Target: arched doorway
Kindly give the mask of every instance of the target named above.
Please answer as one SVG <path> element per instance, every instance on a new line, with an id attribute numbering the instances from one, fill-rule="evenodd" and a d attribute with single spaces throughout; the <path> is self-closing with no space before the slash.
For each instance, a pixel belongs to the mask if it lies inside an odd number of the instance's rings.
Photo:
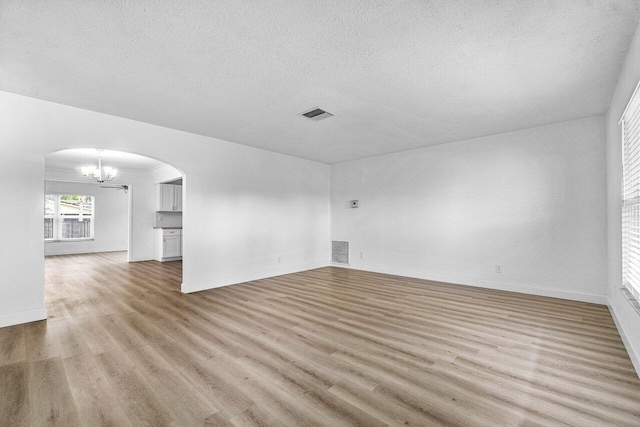
<path id="1" fill-rule="evenodd" d="M 182 281 L 182 263 L 183 249 L 182 214 L 185 207 L 186 180 L 184 174 L 173 166 L 147 156 L 111 150 L 83 149 L 70 149 L 53 152 L 45 157 L 45 181 L 44 186 L 45 210 L 45 288 L 48 307 L 51 299 L 66 296 L 73 299 L 73 294 L 83 282 L 104 285 L 135 270 L 140 278 L 147 276 L 162 280 L 164 275 L 170 275 L 178 292 Z M 162 205 L 162 196 L 167 197 L 166 188 L 171 189 L 174 200 L 170 209 Z M 102 172 L 88 173 L 81 168 L 93 167 L 96 172 L 100 166 Z M 115 178 L 107 174 L 116 169 Z M 70 301 L 71 311 L 77 308 Z M 167 242 L 167 248 L 160 247 Z"/>

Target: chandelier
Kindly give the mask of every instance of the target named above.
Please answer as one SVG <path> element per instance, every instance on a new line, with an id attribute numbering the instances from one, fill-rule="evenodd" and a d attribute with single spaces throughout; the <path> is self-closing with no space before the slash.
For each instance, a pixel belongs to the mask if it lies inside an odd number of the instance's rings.
<path id="1" fill-rule="evenodd" d="M 93 179 L 99 183 L 103 183 L 109 181 L 111 181 L 117 177 L 117 169 L 110 167 L 102 167 L 101 158 L 101 154 L 103 150 L 98 150 L 98 167 L 92 166 L 81 167 L 82 175 L 89 179 Z"/>

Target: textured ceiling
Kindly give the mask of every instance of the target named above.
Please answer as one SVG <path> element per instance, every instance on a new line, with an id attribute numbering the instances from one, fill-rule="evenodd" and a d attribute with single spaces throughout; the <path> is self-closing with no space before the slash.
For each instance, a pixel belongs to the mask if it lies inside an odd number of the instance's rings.
<path id="1" fill-rule="evenodd" d="M 607 108 L 640 14 L 638 0 L 523 0 L 411 1 L 366 0 L 249 2 L 221 0 L 38 1 L 2 0 L 0 4 L 0 90 L 11 92 L 178 129 L 323 162 L 332 163 L 530 127 L 604 113 Z M 297 115 L 317 105 L 336 115 L 318 123 Z"/>

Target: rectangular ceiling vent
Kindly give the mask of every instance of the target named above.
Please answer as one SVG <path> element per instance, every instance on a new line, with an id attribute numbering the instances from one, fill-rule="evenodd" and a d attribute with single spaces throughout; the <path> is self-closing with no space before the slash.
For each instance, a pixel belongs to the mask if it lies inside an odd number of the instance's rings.
<path id="1" fill-rule="evenodd" d="M 343 241 L 332 241 L 332 263 L 343 264 L 349 264 L 349 242 Z"/>
<path id="2" fill-rule="evenodd" d="M 333 116 L 334 115 L 322 109 L 316 107 L 308 111 L 304 112 L 299 115 L 301 115 L 315 121 L 319 121 Z"/>

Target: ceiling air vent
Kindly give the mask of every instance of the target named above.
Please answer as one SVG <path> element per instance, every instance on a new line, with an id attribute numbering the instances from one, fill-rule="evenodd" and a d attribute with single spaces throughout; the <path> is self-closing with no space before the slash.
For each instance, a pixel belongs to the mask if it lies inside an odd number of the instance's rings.
<path id="1" fill-rule="evenodd" d="M 302 113 L 301 114 L 301 115 L 315 121 L 324 120 L 322 119 L 328 118 L 333 116 L 334 115 L 322 109 L 318 108 L 314 108 L 310 110 Z"/>

